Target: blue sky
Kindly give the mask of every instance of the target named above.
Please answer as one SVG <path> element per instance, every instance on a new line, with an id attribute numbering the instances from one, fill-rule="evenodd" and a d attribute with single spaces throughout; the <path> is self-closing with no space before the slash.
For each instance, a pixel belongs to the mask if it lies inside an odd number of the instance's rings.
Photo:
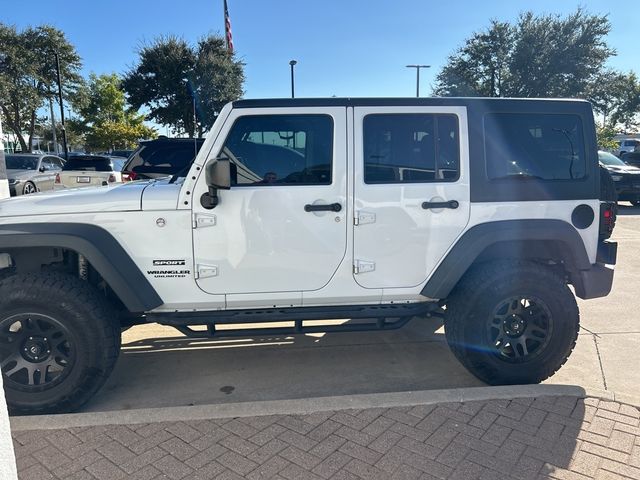
<path id="1" fill-rule="evenodd" d="M 415 71 L 404 67 L 410 63 L 432 64 L 432 68 L 421 73 L 421 92 L 428 95 L 435 76 L 448 57 L 471 33 L 486 28 L 490 19 L 515 20 L 520 12 L 530 9 L 537 13 L 568 13 L 581 4 L 591 13 L 608 14 L 613 27 L 607 41 L 619 54 L 609 62 L 615 69 L 639 71 L 638 54 L 640 15 L 640 0 L 584 0 L 580 2 L 551 0 L 502 0 L 483 2 L 476 0 L 440 1 L 426 0 L 228 0 L 236 52 L 246 66 L 246 98 L 290 96 L 289 59 L 296 59 L 296 96 L 411 96 L 415 94 Z M 135 63 L 137 46 L 162 34 L 176 34 L 190 41 L 208 33 L 223 33 L 223 0 L 192 0 L 179 3 L 174 0 L 4 0 L 0 12 L 0 20 L 20 27 L 48 23 L 60 28 L 76 46 L 83 59 L 85 73 L 123 73 Z"/>

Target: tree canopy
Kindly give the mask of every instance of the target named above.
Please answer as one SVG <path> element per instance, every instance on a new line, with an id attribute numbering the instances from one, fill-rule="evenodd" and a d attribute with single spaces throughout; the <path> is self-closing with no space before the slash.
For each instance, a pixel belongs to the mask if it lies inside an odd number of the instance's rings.
<path id="1" fill-rule="evenodd" d="M 594 109 L 603 119 L 603 127 L 628 129 L 637 124 L 637 115 L 640 110 L 640 85 L 633 71 L 626 74 L 605 68 L 606 62 L 616 52 L 606 44 L 606 38 L 612 27 L 606 15 L 591 15 L 580 8 L 568 16 L 550 15 L 535 15 L 531 12 L 522 13 L 517 21 L 512 23 L 493 20 L 487 29 L 473 34 L 464 44 L 449 57 L 446 65 L 437 76 L 434 94 L 442 96 L 533 97 L 552 97 L 585 98 L 591 101 Z"/>
<path id="2" fill-rule="evenodd" d="M 143 46 L 139 51 L 139 63 L 124 76 L 123 85 L 129 102 L 135 109 L 145 107 L 148 111 L 148 117 L 158 123 L 170 126 L 175 132 L 188 134 L 194 136 L 210 129 L 224 103 L 238 99 L 243 93 L 242 87 L 244 80 L 243 65 L 226 49 L 223 37 L 211 35 L 203 38 L 195 45 L 190 45 L 183 39 L 173 36 L 160 37 L 148 45 Z M 197 113 L 195 123 L 193 103 L 195 98 Z"/>
<path id="3" fill-rule="evenodd" d="M 602 70 L 606 61 L 615 52 L 606 45 L 605 38 L 611 28 L 607 16 L 591 15 L 580 9 L 565 18 L 555 15 L 537 16 L 530 12 L 522 13 L 515 24 L 493 20 L 487 30 L 472 35 L 465 44 L 450 56 L 446 65 L 438 75 L 435 93 L 442 96 L 539 97 L 574 97 L 584 95 L 588 87 Z"/>
<path id="4" fill-rule="evenodd" d="M 139 140 L 156 137 L 155 130 L 144 125 L 144 115 L 138 113 L 127 106 L 124 92 L 121 87 L 121 81 L 116 73 L 99 75 L 91 74 L 87 85 L 80 90 L 77 109 L 84 124 L 86 144 L 90 149 L 104 149 L 127 148 L 135 146 Z"/>
<path id="5" fill-rule="evenodd" d="M 0 105 L 8 129 L 15 133 L 23 151 L 31 151 L 31 141 L 36 127 L 37 111 L 49 97 L 57 100 L 55 52 L 59 55 L 62 81 L 67 98 L 72 97 L 82 83 L 82 78 L 79 73 L 81 66 L 81 60 L 74 47 L 66 38 L 63 32 L 49 25 L 29 27 L 19 31 L 13 26 L 0 23 L 0 101 Z"/>

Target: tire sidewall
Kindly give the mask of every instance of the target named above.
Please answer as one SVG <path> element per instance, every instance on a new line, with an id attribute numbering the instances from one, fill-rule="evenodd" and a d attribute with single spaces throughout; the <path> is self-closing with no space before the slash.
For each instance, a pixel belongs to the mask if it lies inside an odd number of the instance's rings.
<path id="1" fill-rule="evenodd" d="M 3 380 L 7 402 L 10 406 L 14 406 L 19 410 L 26 408 L 31 411 L 50 411 L 53 404 L 67 403 L 66 399 L 81 396 L 83 391 L 91 390 L 91 385 L 87 385 L 86 381 L 102 383 L 103 379 L 109 372 L 97 367 L 109 363 L 107 357 L 108 346 L 102 341 L 100 334 L 103 330 L 93 323 L 90 309 L 79 299 L 68 296 L 60 297 L 58 289 L 53 288 L 36 291 L 18 288 L 2 289 L 4 294 L 0 300 L 0 322 L 14 315 L 29 313 L 45 315 L 55 319 L 66 327 L 74 338 L 72 347 L 75 351 L 75 360 L 66 377 L 58 384 L 39 392 L 35 391 L 26 392 L 11 388 L 11 384 L 5 376 Z M 76 281 L 71 276 L 69 280 Z"/>
<path id="2" fill-rule="evenodd" d="M 549 376 L 550 368 L 552 372 L 564 362 L 574 343 L 578 333 L 579 317 L 575 299 L 566 285 L 549 285 L 549 279 L 542 275 L 531 275 L 529 272 L 525 278 L 515 272 L 511 272 L 475 291 L 473 297 L 468 299 L 474 306 L 461 326 L 461 334 L 456 341 L 462 344 L 457 346 L 465 351 L 466 359 L 471 365 L 475 374 L 488 383 L 515 384 L 536 382 Z M 549 340 L 540 353 L 529 360 L 515 363 L 501 359 L 497 350 L 490 342 L 487 326 L 499 304 L 510 297 L 535 298 L 544 302 L 551 315 L 552 327 Z M 559 292 L 558 287 L 563 287 Z"/>

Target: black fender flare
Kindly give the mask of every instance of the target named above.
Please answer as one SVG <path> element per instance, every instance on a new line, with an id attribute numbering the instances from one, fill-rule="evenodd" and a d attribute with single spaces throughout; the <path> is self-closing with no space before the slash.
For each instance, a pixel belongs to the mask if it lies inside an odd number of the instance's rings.
<path id="1" fill-rule="evenodd" d="M 550 241 L 558 245 L 561 253 L 561 259 L 570 274 L 571 281 L 579 297 L 584 290 L 583 278 L 580 272 L 592 269 L 582 238 L 574 227 L 566 221 L 549 219 L 532 219 L 530 220 L 510 220 L 489 222 L 476 225 L 472 227 L 464 233 L 441 262 L 429 279 L 420 293 L 424 296 L 435 299 L 446 299 L 456 285 L 470 267 L 488 247 L 503 242 Z M 526 252 L 522 252 L 521 258 L 526 259 Z"/>
<path id="2" fill-rule="evenodd" d="M 0 250 L 33 247 L 48 247 L 69 249 L 83 255 L 102 277 L 130 312 L 147 312 L 163 304 L 162 300 L 150 283 L 118 241 L 106 230 L 95 225 L 78 223 L 27 223 L 0 225 Z"/>

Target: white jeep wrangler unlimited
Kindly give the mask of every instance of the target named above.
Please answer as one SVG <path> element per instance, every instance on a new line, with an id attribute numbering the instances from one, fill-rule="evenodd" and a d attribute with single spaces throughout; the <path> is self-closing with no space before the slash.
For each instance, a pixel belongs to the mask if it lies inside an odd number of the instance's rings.
<path id="1" fill-rule="evenodd" d="M 265 328 L 215 330 L 218 325 L 288 322 L 271 333 L 296 333 L 398 328 L 414 317 L 443 316 L 447 339 L 455 355 L 473 374 L 489 384 L 537 383 L 562 367 L 576 343 L 580 317 L 572 289 L 579 298 L 605 297 L 611 289 L 617 244 L 608 241 L 616 218 L 608 182 L 600 175 L 592 110 L 588 102 L 563 100 L 467 99 L 342 99 L 242 100 L 225 106 L 190 169 L 170 178 L 16 198 L 0 202 L 0 362 L 8 402 L 13 413 L 61 412 L 77 409 L 96 393 L 112 370 L 119 352 L 121 327 L 150 322 L 172 326 L 189 336 L 259 335 Z M 318 320 L 353 318 L 345 325 L 318 325 Z"/>

